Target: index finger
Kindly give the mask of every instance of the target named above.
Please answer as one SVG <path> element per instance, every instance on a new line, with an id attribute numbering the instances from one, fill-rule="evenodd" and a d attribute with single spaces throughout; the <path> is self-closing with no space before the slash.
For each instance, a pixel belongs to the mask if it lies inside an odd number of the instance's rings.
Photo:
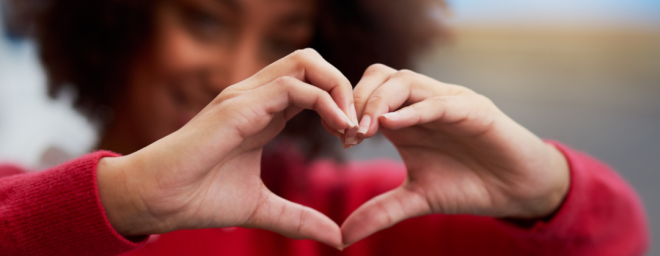
<path id="1" fill-rule="evenodd" d="M 240 86 L 246 89 L 252 89 L 267 84 L 280 77 L 287 76 L 292 77 L 315 86 L 328 92 L 339 107 L 351 120 L 354 124 L 358 123 L 357 118 L 350 106 L 354 103 L 352 87 L 348 79 L 336 68 L 329 63 L 317 52 L 310 48 L 298 50 L 275 62 L 266 67 L 245 81 L 247 83 L 242 82 Z"/>

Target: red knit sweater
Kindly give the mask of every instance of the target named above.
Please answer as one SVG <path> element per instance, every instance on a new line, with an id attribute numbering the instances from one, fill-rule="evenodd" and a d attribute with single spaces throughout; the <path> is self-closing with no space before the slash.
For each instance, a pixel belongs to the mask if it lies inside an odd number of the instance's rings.
<path id="1" fill-rule="evenodd" d="M 263 230 L 232 228 L 178 231 L 162 235 L 156 235 L 137 243 L 127 240 L 115 232 L 108 222 L 98 196 L 96 180 L 96 166 L 99 158 L 117 156 L 112 152 L 99 151 L 43 172 L 29 173 L 14 167 L 0 167 L 0 212 L 0 255 L 118 255 L 225 255 L 522 255 L 642 255 L 649 245 L 649 231 L 642 205 L 634 191 L 616 174 L 605 165 L 583 154 L 558 145 L 569 161 L 571 173 L 571 186 L 568 196 L 552 220 L 539 221 L 530 228 L 522 228 L 495 218 L 464 215 L 433 215 L 407 220 L 355 244 L 342 252 L 310 240 L 294 240 Z M 307 164 L 293 153 L 285 157 L 277 156 L 266 157 L 263 162 L 263 179 L 269 188 L 287 199 L 315 208 L 340 223 L 355 209 L 370 198 L 398 186 L 404 180 L 405 170 L 402 164 L 384 160 L 341 165 L 330 161 L 319 161 Z"/>

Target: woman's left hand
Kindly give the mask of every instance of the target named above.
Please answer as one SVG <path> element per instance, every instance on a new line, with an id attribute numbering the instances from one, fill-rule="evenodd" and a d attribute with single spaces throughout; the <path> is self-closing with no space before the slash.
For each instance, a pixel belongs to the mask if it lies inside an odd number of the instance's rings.
<path id="1" fill-rule="evenodd" d="M 397 148 L 407 168 L 407 178 L 400 187 L 372 199 L 353 212 L 341 226 L 344 245 L 348 245 L 408 218 L 431 214 L 471 214 L 487 216 L 531 219 L 542 218 L 550 215 L 559 208 L 569 188 L 569 170 L 564 156 L 553 146 L 545 143 L 539 138 L 504 114 L 487 98 L 464 87 L 443 83 L 407 70 L 398 71 L 383 65 L 376 64 L 369 67 L 354 90 L 354 100 L 360 122 L 358 134 L 360 140 L 374 136 L 380 130 Z"/>

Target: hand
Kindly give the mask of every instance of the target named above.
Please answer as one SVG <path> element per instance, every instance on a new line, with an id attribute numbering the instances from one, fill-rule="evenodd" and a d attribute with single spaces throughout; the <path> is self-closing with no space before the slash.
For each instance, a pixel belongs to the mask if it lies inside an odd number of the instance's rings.
<path id="1" fill-rule="evenodd" d="M 355 104 L 360 120 L 358 134 L 363 138 L 373 137 L 379 129 L 391 141 L 400 153 L 408 172 L 406 180 L 400 187 L 372 199 L 353 212 L 342 225 L 343 243 L 348 245 L 408 218 L 436 213 L 449 214 L 470 214 L 499 217 L 526 218 L 539 218 L 549 215 L 559 207 L 569 188 L 569 173 L 566 161 L 562 154 L 505 115 L 488 99 L 464 87 L 442 83 L 407 70 L 397 71 L 382 65 L 373 65 L 366 72 L 354 90 Z"/>
<path id="2" fill-rule="evenodd" d="M 351 85 L 345 77 L 313 50 L 300 50 L 270 65 L 250 78 L 227 88 L 192 120 L 178 131 L 133 154 L 123 157 L 101 159 L 98 168 L 98 177 L 100 198 L 110 222 L 119 233 L 125 236 L 133 236 L 168 232 L 181 229 L 193 229 L 237 226 L 270 230 L 294 238 L 310 238 L 337 247 L 341 245 L 341 235 L 339 226 L 318 211 L 285 200 L 275 195 L 266 188 L 260 178 L 260 160 L 263 146 L 281 132 L 287 121 L 304 109 L 314 109 L 321 117 L 326 127 L 332 131 L 343 131 L 351 127 L 357 128 L 357 120 L 352 121 L 348 119 L 353 101 Z"/>

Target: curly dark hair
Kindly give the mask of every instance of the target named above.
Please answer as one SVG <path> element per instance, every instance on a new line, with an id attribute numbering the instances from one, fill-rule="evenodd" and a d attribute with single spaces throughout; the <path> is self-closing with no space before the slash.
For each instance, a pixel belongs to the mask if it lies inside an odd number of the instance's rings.
<path id="1" fill-rule="evenodd" d="M 160 0 L 101 0 L 97 1 L 81 0 L 8 0 L 5 17 L 9 30 L 35 39 L 39 47 L 39 54 L 46 71 L 49 94 L 53 97 L 66 87 L 71 87 L 76 90 L 75 108 L 91 119 L 98 118 L 100 110 L 109 108 L 122 94 L 127 77 L 129 64 L 138 51 L 150 38 L 154 7 Z M 366 68 L 373 63 L 382 63 L 397 69 L 411 68 L 411 58 L 435 40 L 446 38 L 447 31 L 437 16 L 438 11 L 446 7 L 443 0 L 320 0 L 316 27 L 311 46 L 336 67 L 355 85 Z M 322 130 L 318 122 L 310 121 L 309 118 L 319 118 L 308 110 L 287 124 L 284 134 L 307 141 L 316 141 Z M 317 155 L 322 148 L 320 143 L 310 142 L 309 155 Z"/>

